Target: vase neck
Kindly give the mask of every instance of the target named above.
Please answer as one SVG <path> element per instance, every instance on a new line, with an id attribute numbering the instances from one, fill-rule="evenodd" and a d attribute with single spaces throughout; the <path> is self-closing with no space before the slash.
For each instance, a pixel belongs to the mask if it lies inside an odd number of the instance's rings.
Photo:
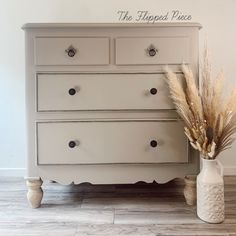
<path id="1" fill-rule="evenodd" d="M 203 159 L 202 157 L 202 168 L 203 170 L 208 169 L 216 170 L 217 163 L 216 160 L 211 160 Z"/>
<path id="2" fill-rule="evenodd" d="M 209 182 L 217 182 L 222 183 L 223 181 L 223 168 L 217 163 L 220 161 L 213 159 L 215 160 L 211 160 L 203 159 L 202 157 L 202 167 L 200 172 L 198 176 L 198 179 L 204 179 Z"/>

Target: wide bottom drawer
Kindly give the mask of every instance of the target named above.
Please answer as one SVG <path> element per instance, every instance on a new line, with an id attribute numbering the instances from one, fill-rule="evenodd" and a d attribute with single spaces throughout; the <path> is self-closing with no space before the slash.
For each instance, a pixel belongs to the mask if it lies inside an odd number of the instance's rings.
<path id="1" fill-rule="evenodd" d="M 188 162 L 188 143 L 183 133 L 183 127 L 179 122 L 175 121 L 81 121 L 77 122 L 43 122 L 37 123 L 37 157 L 38 164 L 101 164 L 124 163 L 184 163 Z"/>

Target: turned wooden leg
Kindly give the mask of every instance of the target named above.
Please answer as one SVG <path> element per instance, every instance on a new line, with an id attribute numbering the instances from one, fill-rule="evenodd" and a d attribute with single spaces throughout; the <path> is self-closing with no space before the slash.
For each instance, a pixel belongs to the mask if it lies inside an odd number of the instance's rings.
<path id="1" fill-rule="evenodd" d="M 184 196 L 187 204 L 190 205 L 196 205 L 196 176 L 194 175 L 188 175 L 186 176 L 185 176 L 184 180 L 185 184 L 184 191 Z"/>
<path id="2" fill-rule="evenodd" d="M 32 208 L 36 208 L 40 207 L 42 198 L 43 198 L 43 191 L 41 187 L 41 186 L 43 182 L 41 179 L 37 179 L 39 180 L 27 180 L 27 184 L 28 190 L 27 197 L 29 204 Z"/>

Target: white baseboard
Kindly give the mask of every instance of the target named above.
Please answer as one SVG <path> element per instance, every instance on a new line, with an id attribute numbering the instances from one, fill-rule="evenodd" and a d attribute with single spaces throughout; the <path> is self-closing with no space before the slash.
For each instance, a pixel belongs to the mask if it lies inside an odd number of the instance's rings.
<path id="1" fill-rule="evenodd" d="M 236 166 L 224 166 L 224 175 L 236 175 Z"/>
<path id="2" fill-rule="evenodd" d="M 26 176 L 26 169 L 24 168 L 0 168 L 0 176 L 17 177 L 22 177 Z M 225 166 L 224 169 L 224 175 L 236 175 L 236 166 Z"/>
<path id="3" fill-rule="evenodd" d="M 0 168 L 0 176 L 15 177 L 24 177 L 26 174 L 26 169 L 24 168 Z"/>

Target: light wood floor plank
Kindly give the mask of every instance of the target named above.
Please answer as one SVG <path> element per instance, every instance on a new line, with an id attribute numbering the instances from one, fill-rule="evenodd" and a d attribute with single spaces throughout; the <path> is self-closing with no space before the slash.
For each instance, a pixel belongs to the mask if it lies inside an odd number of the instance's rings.
<path id="1" fill-rule="evenodd" d="M 120 235 L 125 236 L 127 235 L 132 236 L 152 236 L 167 235 L 171 236 L 175 235 L 182 236 L 198 236 L 202 235 L 215 236 L 232 236 L 236 235 L 235 230 L 235 226 L 230 224 L 225 224 L 225 227 L 222 227 L 222 225 L 214 225 L 204 224 L 194 224 L 190 225 L 186 224 L 175 226 L 171 224 L 159 225 L 148 225 L 144 226 L 136 225 L 90 225 L 82 226 L 84 225 L 79 226 L 77 232 L 76 236 L 86 236 L 90 235 L 105 236 L 116 236 Z"/>
<path id="2" fill-rule="evenodd" d="M 223 224 L 206 224 L 196 217 L 196 207 L 191 207 L 186 204 L 183 197 L 183 181 L 178 179 L 164 185 L 139 183 L 131 185 L 95 185 L 87 184 L 63 186 L 56 183 L 43 183 L 44 196 L 42 207 L 38 209 L 29 209 L 26 199 L 26 188 L 24 178 L 0 178 L 0 236 L 50 236 L 54 235 L 67 236 L 72 236 L 99 235 L 106 236 L 127 235 L 131 236 L 184 235 L 206 235 L 210 236 L 219 235 L 236 236 L 236 177 L 225 177 L 225 189 L 226 219 Z"/>

